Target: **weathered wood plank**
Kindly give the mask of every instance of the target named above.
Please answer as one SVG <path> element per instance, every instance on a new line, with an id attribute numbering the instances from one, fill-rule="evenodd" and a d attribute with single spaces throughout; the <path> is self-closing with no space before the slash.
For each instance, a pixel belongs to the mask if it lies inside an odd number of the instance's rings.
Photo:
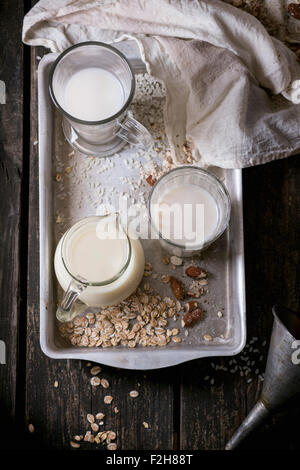
<path id="1" fill-rule="evenodd" d="M 273 320 L 271 308 L 274 303 L 281 303 L 299 311 L 300 255 L 300 163 L 299 155 L 283 160 L 274 162 L 260 167 L 248 169 L 244 173 L 245 246 L 246 250 L 247 286 L 248 299 L 247 308 L 249 337 L 258 336 L 260 342 L 267 341 L 264 353 L 266 357 Z M 253 447 L 281 449 L 298 448 L 294 423 L 299 416 L 300 408 L 295 407 L 295 403 L 288 403 L 286 415 L 279 415 L 272 420 L 274 427 L 267 426 L 246 442 L 245 446 Z M 248 386 L 247 401 L 247 411 L 248 413 L 258 398 L 261 388 L 261 381 L 254 381 Z"/>
<path id="2" fill-rule="evenodd" d="M 296 156 L 288 159 L 249 169 L 244 171 L 244 220 L 245 236 L 247 315 L 248 341 L 254 337 L 258 338 L 252 347 L 259 350 L 253 366 L 252 382 L 248 383 L 249 377 L 239 377 L 238 373 L 215 372 L 209 365 L 210 361 L 219 366 L 224 364 L 230 369 L 230 359 L 214 359 L 194 362 L 183 368 L 181 396 L 181 448 L 222 449 L 229 438 L 259 397 L 262 383 L 255 373 L 255 368 L 264 371 L 269 339 L 273 320 L 271 312 L 272 305 L 277 302 L 285 304 L 294 309 L 299 309 L 299 255 L 300 213 L 299 209 L 300 187 L 300 158 Z M 273 420 L 275 428 L 268 426 L 244 443 L 245 448 L 298 448 L 297 435 L 292 414 L 300 416 L 294 402 L 288 406 L 289 413 Z M 203 380 L 203 376 L 211 376 L 208 381 Z M 284 431 L 278 423 L 285 423 Z M 213 376 L 215 384 L 209 383 Z M 258 355 L 263 357 L 261 361 L 257 360 Z M 254 354 L 249 353 L 252 362 Z M 263 346 L 264 339 L 268 343 Z"/>
<path id="3" fill-rule="evenodd" d="M 110 386 L 107 390 L 100 387 L 93 389 L 90 384 L 91 372 L 84 361 L 55 361 L 44 356 L 40 349 L 39 340 L 39 295 L 38 220 L 38 146 L 33 143 L 37 141 L 37 80 L 36 73 L 37 63 L 36 56 L 42 56 L 41 49 L 32 49 L 31 125 L 30 188 L 29 205 L 28 288 L 27 347 L 26 400 L 26 424 L 33 423 L 36 432 L 28 436 L 30 446 L 57 449 L 69 448 L 71 439 L 77 434 L 83 434 L 91 428 L 86 418 L 87 413 L 105 412 L 104 428 L 114 430 L 118 436 L 118 447 L 122 449 L 173 449 L 173 399 L 172 370 L 169 375 L 166 371 L 149 373 L 125 371 L 104 367 L 102 376 L 108 379 Z M 104 404 L 103 399 L 106 394 L 112 395 L 114 399 L 112 406 Z M 129 396 L 129 392 L 134 389 L 140 390 L 140 396 L 134 399 Z M 148 430 L 142 425 L 143 421 L 149 423 Z M 81 448 L 91 448 L 90 444 L 84 443 Z M 58 388 L 54 387 L 54 380 L 58 381 Z M 115 405 L 119 410 L 119 414 L 114 412 Z"/>
<path id="4" fill-rule="evenodd" d="M 108 423 L 112 423 L 113 429 L 118 435 L 118 447 L 125 450 L 132 449 L 173 449 L 173 412 L 174 408 L 173 393 L 173 384 L 176 379 L 176 372 L 174 368 L 161 371 L 142 372 L 121 370 L 105 367 L 103 376 L 109 380 L 111 388 L 97 391 L 93 394 L 92 407 L 93 412 L 103 411 L 106 415 Z M 115 414 L 112 406 L 103 405 L 103 397 L 107 394 L 112 395 L 114 399 L 113 405 L 117 406 L 119 413 Z M 133 389 L 139 392 L 138 398 L 132 398 L 129 394 Z M 148 424 L 149 428 L 144 427 L 143 422 Z"/>
<path id="5" fill-rule="evenodd" d="M 6 89 L 6 104 L 0 104 L 0 220 L 1 233 L 0 254 L 0 339 L 6 343 L 6 364 L 0 364 L 0 413 L 2 421 L 6 425 L 1 428 L 3 435 L 0 445 L 4 447 L 11 444 L 4 439 L 10 428 L 16 425 L 16 393 L 17 371 L 22 358 L 18 357 L 18 332 L 19 328 L 21 295 L 20 284 L 20 277 L 22 273 L 22 266 L 20 262 L 21 252 L 24 247 L 22 238 L 21 213 L 21 202 L 23 178 L 23 163 L 22 159 L 23 147 L 23 49 L 20 38 L 23 15 L 23 1 L 1 2 L 0 9 L 0 38 L 1 42 L 0 57 L 0 80 L 4 81 Z"/>
<path id="6" fill-rule="evenodd" d="M 49 359 L 42 353 L 39 343 L 39 251 L 38 247 L 39 239 L 38 194 L 38 144 L 37 79 L 38 58 L 44 56 L 44 49 L 35 47 L 31 51 L 31 98 L 30 109 L 31 123 L 30 152 L 30 177 L 29 210 L 28 269 L 27 343 L 26 386 L 26 405 L 25 416 L 26 426 L 32 422 L 36 431 L 28 436 L 28 445 L 34 448 L 40 447 L 54 449 L 69 448 L 71 438 L 77 431 L 83 408 L 83 403 L 90 403 L 91 397 L 90 391 L 84 387 L 84 366 L 78 361 L 57 361 Z M 54 387 L 55 380 L 58 382 L 58 388 Z"/>
<path id="7" fill-rule="evenodd" d="M 182 367 L 181 380 L 181 434 L 180 449 L 203 450 L 209 450 L 224 449 L 225 443 L 231 435 L 232 429 L 236 428 L 240 422 L 246 407 L 246 403 L 245 388 L 241 377 L 237 374 L 232 374 L 229 372 L 214 371 L 210 364 L 213 363 L 219 366 L 223 365 L 231 369 L 229 365 L 229 360 L 215 359 L 205 359 L 192 362 Z M 205 380 L 206 376 L 210 378 Z"/>
<path id="8" fill-rule="evenodd" d="M 116 431 L 118 435 L 118 447 L 124 449 L 169 449 L 176 445 L 176 434 L 180 423 L 181 429 L 178 445 L 183 449 L 221 449 L 255 402 L 261 389 L 261 383 L 257 378 L 248 384 L 248 378 L 214 370 L 210 364 L 229 366 L 230 359 L 218 359 L 198 361 L 168 370 L 144 373 L 125 371 L 104 367 L 101 375 L 109 380 L 110 386 L 106 391 L 102 388 L 91 390 L 89 369 L 84 361 L 53 361 L 43 356 L 39 346 L 38 225 L 38 176 L 37 147 L 32 144 L 37 140 L 36 55 L 43 55 L 39 48 L 32 51 L 31 146 L 30 171 L 28 294 L 27 365 L 26 400 L 26 424 L 33 421 L 36 431 L 28 437 L 28 445 L 34 448 L 43 447 L 54 449 L 69 448 L 69 441 L 74 435 L 84 433 L 89 427 L 85 417 L 87 413 L 106 413 L 104 428 Z M 257 336 L 263 359 L 259 369 L 264 369 L 267 346 L 263 347 L 261 342 L 269 337 L 272 321 L 270 307 L 277 300 L 295 309 L 299 308 L 299 193 L 300 177 L 298 156 L 287 160 L 244 171 L 247 289 L 248 339 Z M 292 423 L 292 414 L 298 421 L 299 413 L 294 405 L 290 405 L 288 414 L 278 415 L 273 428 L 267 427 L 246 443 L 245 448 L 297 448 L 295 427 Z M 114 397 L 113 406 L 104 404 L 103 399 L 107 393 Z M 129 391 L 137 388 L 140 394 L 137 399 L 129 398 Z M 179 374 L 181 382 L 181 408 L 178 400 Z M 118 406 L 119 414 L 114 414 L 113 407 Z M 143 421 L 149 423 L 149 429 L 144 428 Z M 54 380 L 58 381 L 58 388 L 54 387 Z M 89 448 L 87 443 L 81 447 Z"/>

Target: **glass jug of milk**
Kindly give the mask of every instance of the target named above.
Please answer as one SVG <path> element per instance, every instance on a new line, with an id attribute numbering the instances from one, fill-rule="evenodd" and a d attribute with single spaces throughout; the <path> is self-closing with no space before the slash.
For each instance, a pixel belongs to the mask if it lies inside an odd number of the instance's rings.
<path id="1" fill-rule="evenodd" d="M 132 67 L 124 55 L 115 48 L 107 44 L 96 42 L 84 42 L 72 46 L 59 55 L 54 64 L 50 76 L 50 94 L 55 105 L 63 115 L 63 130 L 66 138 L 72 147 L 87 155 L 102 157 L 118 152 L 127 142 L 136 145 L 149 146 L 152 141 L 151 135 L 145 127 L 128 114 L 128 108 L 133 98 L 135 90 L 135 77 Z"/>
<path id="2" fill-rule="evenodd" d="M 69 321 L 78 314 L 74 304 L 77 298 L 88 306 L 101 307 L 117 304 L 132 294 L 137 288 L 143 276 L 145 262 L 143 249 L 139 240 L 131 237 L 127 234 L 120 223 L 118 214 L 109 214 L 111 215 L 89 217 L 81 220 L 71 227 L 62 237 L 57 246 L 54 261 L 55 272 L 59 283 L 65 292 L 63 299 L 57 310 L 57 319 L 62 322 Z"/>

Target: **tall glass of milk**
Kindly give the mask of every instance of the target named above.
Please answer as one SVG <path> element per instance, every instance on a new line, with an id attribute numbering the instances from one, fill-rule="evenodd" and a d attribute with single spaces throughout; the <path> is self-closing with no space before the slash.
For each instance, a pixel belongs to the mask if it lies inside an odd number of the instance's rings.
<path id="1" fill-rule="evenodd" d="M 57 310 L 57 318 L 61 321 L 68 321 L 77 315 L 74 303 L 78 297 L 87 306 L 100 307 L 117 304 L 132 294 L 137 288 L 143 276 L 145 260 L 142 245 L 138 239 L 130 237 L 125 231 L 120 222 L 118 213 L 105 216 L 96 216 L 83 219 L 73 225 L 61 238 L 56 249 L 54 261 L 55 272 L 59 283 L 65 292 L 63 299 Z"/>
<path id="2" fill-rule="evenodd" d="M 147 146 L 152 142 L 152 137 L 145 127 L 128 114 L 128 108 L 133 98 L 135 90 L 135 78 L 133 70 L 129 62 L 121 52 L 110 45 L 98 42 L 83 42 L 75 45 L 65 50 L 55 61 L 51 71 L 49 87 L 52 100 L 63 116 L 63 128 L 65 136 L 72 147 L 85 154 L 103 157 L 110 155 L 118 151 L 128 142 L 132 144 Z"/>
<path id="3" fill-rule="evenodd" d="M 172 170 L 162 176 L 153 187 L 149 198 L 148 209 L 152 238 L 159 238 L 164 248 L 173 254 L 179 256 L 189 256 L 203 250 L 220 237 L 229 224 L 231 204 L 229 194 L 223 183 L 212 173 L 194 166 L 183 166 Z"/>

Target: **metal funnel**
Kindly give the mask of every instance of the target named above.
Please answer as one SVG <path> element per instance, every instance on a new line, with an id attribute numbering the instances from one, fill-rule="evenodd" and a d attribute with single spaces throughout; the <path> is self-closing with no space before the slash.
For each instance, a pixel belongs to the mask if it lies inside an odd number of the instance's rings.
<path id="1" fill-rule="evenodd" d="M 260 399 L 226 445 L 225 450 L 233 450 L 241 441 L 264 421 L 266 417 L 278 407 L 282 405 L 288 400 L 300 392 L 300 354 L 297 354 L 297 347 L 299 351 L 300 344 L 295 341 L 300 339 L 300 314 L 292 311 L 284 307 L 273 306 L 274 321 L 266 368 L 264 383 Z"/>

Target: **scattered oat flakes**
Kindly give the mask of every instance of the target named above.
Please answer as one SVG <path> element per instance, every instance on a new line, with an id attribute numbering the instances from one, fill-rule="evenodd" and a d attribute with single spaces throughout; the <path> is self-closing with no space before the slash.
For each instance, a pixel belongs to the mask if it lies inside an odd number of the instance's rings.
<path id="1" fill-rule="evenodd" d="M 56 176 L 55 178 L 57 182 L 60 182 L 62 179 L 62 173 L 58 172 L 57 171 Z"/>
<path id="2" fill-rule="evenodd" d="M 105 416 L 105 414 L 101 413 L 97 413 L 96 416 L 97 421 L 98 420 L 102 420 Z"/>
<path id="3" fill-rule="evenodd" d="M 170 260 L 168 256 L 164 255 L 162 257 L 162 261 L 164 265 L 169 265 Z"/>
<path id="4" fill-rule="evenodd" d="M 110 450 L 115 450 L 117 449 L 117 445 L 114 443 L 110 443 L 109 445 L 108 443 L 107 449 Z"/>
<path id="5" fill-rule="evenodd" d="M 130 347 L 140 346 L 145 347 L 165 346 L 170 341 L 166 334 L 168 326 L 169 319 L 177 320 L 176 313 L 181 310 L 181 303 L 169 297 L 162 297 L 151 288 L 151 292 L 146 292 L 139 287 L 138 290 L 127 299 L 116 306 L 108 307 L 101 309 L 98 313 L 94 314 L 89 313 L 84 316 L 75 318 L 72 322 L 68 322 L 60 325 L 59 329 L 62 336 L 68 338 L 72 345 L 80 346 L 99 347 L 106 348 L 119 345 Z M 92 377 L 91 383 L 94 387 L 100 385 L 101 381 L 100 377 Z M 99 373 L 99 366 L 95 366 L 89 369 L 95 373 Z"/>
<path id="6" fill-rule="evenodd" d="M 59 384 L 57 380 L 55 380 L 54 384 L 54 388 L 58 388 Z"/>
<path id="7" fill-rule="evenodd" d="M 191 297 L 199 298 L 204 293 L 204 289 L 203 287 L 198 280 L 193 280 L 189 287 L 188 294 Z"/>
<path id="8" fill-rule="evenodd" d="M 144 290 L 147 294 L 148 293 L 151 291 L 151 287 L 149 283 L 147 281 L 144 285 Z"/>
<path id="9" fill-rule="evenodd" d="M 173 336 L 175 337 L 172 337 L 172 341 L 176 343 L 179 343 L 183 340 L 179 337 L 177 336 Z"/>
<path id="10" fill-rule="evenodd" d="M 107 438 L 112 441 L 113 440 L 117 439 L 116 438 L 116 433 L 112 431 L 109 431 L 107 435 Z"/>
<path id="11" fill-rule="evenodd" d="M 80 444 L 78 442 L 70 441 L 70 444 L 72 448 L 80 448 Z"/>
<path id="12" fill-rule="evenodd" d="M 171 256 L 170 260 L 173 265 L 176 266 L 181 266 L 183 262 L 182 258 L 180 258 L 174 255 L 175 256 Z"/>
<path id="13" fill-rule="evenodd" d="M 218 318 L 222 318 L 223 316 L 222 312 L 220 311 L 219 310 L 217 314 Z"/>
<path id="14" fill-rule="evenodd" d="M 83 438 L 83 436 L 81 435 L 75 435 L 74 438 L 76 441 L 81 441 Z"/>
<path id="15" fill-rule="evenodd" d="M 103 378 L 102 380 L 101 378 L 101 386 L 106 389 L 109 388 L 109 384 L 108 380 L 107 380 Z"/>
<path id="16" fill-rule="evenodd" d="M 198 302 L 196 301 L 190 301 L 186 303 L 185 306 L 186 313 L 189 313 L 194 310 L 197 309 L 198 305 Z"/>
<path id="17" fill-rule="evenodd" d="M 145 428 L 148 429 L 149 428 L 149 424 L 146 422 L 144 422 L 142 423 Z"/>
<path id="18" fill-rule="evenodd" d="M 94 386 L 99 386 L 101 381 L 99 377 L 92 377 L 90 381 L 91 385 Z"/>
<path id="19" fill-rule="evenodd" d="M 114 413 L 117 414 L 119 413 L 119 409 L 116 407 L 114 407 Z"/>
<path id="20" fill-rule="evenodd" d="M 95 366 L 91 368 L 90 373 L 95 376 L 96 375 L 100 373 L 101 371 L 101 367 L 99 366 Z"/>
<path id="21" fill-rule="evenodd" d="M 206 333 L 203 337 L 205 341 L 212 341 L 212 339 L 213 339 L 211 335 L 207 334 Z"/>
<path id="22" fill-rule="evenodd" d="M 161 277 L 162 282 L 165 284 L 169 283 L 170 279 L 170 276 L 168 275 L 163 274 Z"/>
<path id="23" fill-rule="evenodd" d="M 152 274 L 153 268 L 151 263 L 147 262 L 146 264 L 145 262 L 144 273 L 144 277 L 150 277 Z"/>
<path id="24" fill-rule="evenodd" d="M 84 441 L 93 443 L 95 438 L 94 435 L 91 434 L 91 431 L 87 431 L 84 437 Z"/>
<path id="25" fill-rule="evenodd" d="M 91 429 L 96 432 L 99 430 L 99 425 L 97 423 L 93 422 L 92 424 L 91 422 Z"/>
<path id="26" fill-rule="evenodd" d="M 69 167 L 66 167 L 64 171 L 66 174 L 70 174 L 72 170 L 72 166 L 67 166 Z"/>
<path id="27" fill-rule="evenodd" d="M 137 390 L 134 390 L 130 391 L 129 395 L 134 398 L 138 397 L 139 396 L 139 392 Z"/>
<path id="28" fill-rule="evenodd" d="M 108 395 L 104 397 L 104 402 L 105 404 L 109 404 L 113 401 L 113 397 Z"/>
<path id="29" fill-rule="evenodd" d="M 30 433 L 33 433 L 35 430 L 34 425 L 30 423 L 28 426 L 28 429 Z"/>
<path id="30" fill-rule="evenodd" d="M 87 414 L 87 419 L 89 423 L 94 423 L 95 419 L 94 415 L 91 414 Z"/>

